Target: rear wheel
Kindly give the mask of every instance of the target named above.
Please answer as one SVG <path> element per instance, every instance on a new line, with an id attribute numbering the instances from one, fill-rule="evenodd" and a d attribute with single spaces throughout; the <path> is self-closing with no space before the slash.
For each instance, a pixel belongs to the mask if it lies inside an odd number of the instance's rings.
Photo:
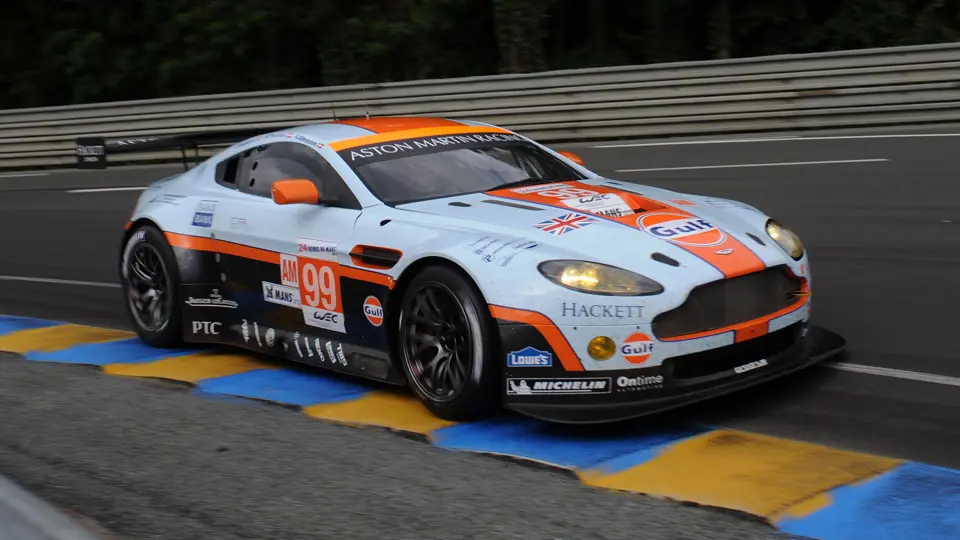
<path id="1" fill-rule="evenodd" d="M 398 347 L 403 371 L 412 390 L 434 415 L 446 420 L 455 421 L 475 420 L 492 414 L 500 408 L 500 373 L 496 360 L 495 333 L 486 303 L 473 284 L 453 270 L 438 266 L 428 268 L 415 277 L 403 296 L 398 320 Z"/>
<path id="2" fill-rule="evenodd" d="M 178 269 L 173 252 L 162 233 L 152 226 L 141 226 L 130 235 L 124 248 L 120 264 L 121 289 L 127 311 L 136 332 L 145 343 L 157 347 L 174 347 L 182 344 L 181 317 L 178 301 L 179 293 L 178 288 L 179 284 Z"/>

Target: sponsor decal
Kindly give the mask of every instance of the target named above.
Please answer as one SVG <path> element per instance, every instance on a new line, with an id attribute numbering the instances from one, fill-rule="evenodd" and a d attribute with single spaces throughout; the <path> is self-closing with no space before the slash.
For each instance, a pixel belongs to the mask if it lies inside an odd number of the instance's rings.
<path id="1" fill-rule="evenodd" d="M 281 283 L 285 286 L 299 288 L 299 273 L 297 257 L 285 254 L 281 254 Z"/>
<path id="2" fill-rule="evenodd" d="M 642 332 L 636 332 L 627 337 L 620 349 L 621 353 L 630 364 L 641 365 L 649 359 L 654 350 L 654 342 L 648 335 Z"/>
<path id="3" fill-rule="evenodd" d="M 250 335 L 249 326 L 247 320 L 243 318 L 241 326 L 241 333 L 245 343 L 248 343 L 250 340 Z"/>
<path id="4" fill-rule="evenodd" d="M 363 304 L 363 312 L 370 324 L 376 327 L 380 327 L 382 325 L 384 316 L 383 310 L 380 300 L 373 296 L 367 296 Z"/>
<path id="5" fill-rule="evenodd" d="M 263 281 L 262 283 L 263 297 L 265 301 L 294 308 L 301 308 L 301 304 L 300 293 L 299 289 Z"/>
<path id="6" fill-rule="evenodd" d="M 318 338 L 314 338 L 314 347 L 317 352 L 319 359 L 321 363 L 325 363 L 326 360 L 322 349 L 321 340 Z"/>
<path id="7" fill-rule="evenodd" d="M 298 256 L 302 257 L 329 260 L 334 260 L 338 245 L 337 243 L 328 241 L 305 238 L 298 238 Z"/>
<path id="8" fill-rule="evenodd" d="M 597 222 L 597 220 L 586 215 L 575 213 L 570 213 L 535 224 L 534 227 L 548 233 L 559 236 L 586 226 Z"/>
<path id="9" fill-rule="evenodd" d="M 569 188 L 568 184 L 558 183 L 553 183 L 549 184 L 545 184 L 511 189 L 511 192 L 519 194 L 529 194 L 538 193 L 543 191 L 554 190 Z"/>
<path id="10" fill-rule="evenodd" d="M 233 309 L 237 308 L 238 304 L 236 301 L 224 299 L 219 293 L 219 289 L 213 289 L 208 297 L 204 298 L 190 297 L 185 301 L 186 304 L 195 307 L 215 307 Z"/>
<path id="11" fill-rule="evenodd" d="M 337 360 L 336 356 L 334 352 L 332 342 L 326 340 L 325 347 L 331 361 L 331 363 L 336 364 Z"/>
<path id="12" fill-rule="evenodd" d="M 470 134 L 452 135 L 417 138 L 372 145 L 342 151 L 337 153 L 350 163 L 358 163 L 368 160 L 413 153 L 424 153 L 436 148 L 440 148 L 482 144 L 483 143 L 525 142 L 522 137 L 512 134 L 488 133 Z"/>
<path id="13" fill-rule="evenodd" d="M 196 227 L 208 228 L 212 227 L 216 207 L 218 202 L 211 200 L 201 200 L 196 207 L 192 222 L 192 225 Z"/>
<path id="14" fill-rule="evenodd" d="M 296 134 L 292 137 L 296 140 L 298 140 L 312 146 L 321 146 L 317 142 L 303 135 L 299 134 Z"/>
<path id="15" fill-rule="evenodd" d="M 504 268 L 518 253 L 536 249 L 541 245 L 537 242 L 523 239 L 505 242 L 504 240 L 485 236 L 467 245 L 472 248 L 472 253 L 481 258 L 484 262 L 493 263 Z M 493 248 L 490 252 L 486 250 Z"/>
<path id="16" fill-rule="evenodd" d="M 520 350 L 508 353 L 507 358 L 507 367 L 552 367 L 552 354 L 548 351 L 542 351 L 530 346 L 528 346 Z"/>
<path id="17" fill-rule="evenodd" d="M 726 239 L 726 234 L 703 218 L 668 212 L 656 212 L 642 215 L 637 221 L 638 227 L 655 237 L 678 244 L 699 247 L 713 246 L 723 243 Z"/>
<path id="18" fill-rule="evenodd" d="M 273 347 L 275 344 L 275 330 L 269 327 L 265 333 L 265 342 L 268 347 Z"/>
<path id="19" fill-rule="evenodd" d="M 761 360 L 748 363 L 734 368 L 735 373 L 740 374 L 756 369 L 764 367 L 768 365 L 768 363 L 765 359 L 761 359 Z"/>
<path id="20" fill-rule="evenodd" d="M 310 346 L 310 338 L 304 335 L 303 339 L 304 345 L 309 357 L 313 358 L 314 354 Z"/>
<path id="21" fill-rule="evenodd" d="M 633 377 L 621 376 L 616 379 L 617 388 L 619 392 L 632 391 L 638 391 L 662 387 L 665 378 L 661 375 L 652 375 L 648 376 L 639 376 Z"/>
<path id="22" fill-rule="evenodd" d="M 632 214 L 633 210 L 627 202 L 621 196 L 611 193 L 599 194 L 589 195 L 563 200 L 561 202 L 567 206 L 581 211 L 609 217 L 617 217 Z"/>
<path id="23" fill-rule="evenodd" d="M 164 194 L 156 196 L 149 201 L 151 203 L 169 204 L 172 205 L 177 206 L 181 200 L 186 197 L 185 195 L 167 194 Z"/>
<path id="24" fill-rule="evenodd" d="M 301 349 L 299 340 L 300 338 L 300 333 L 296 332 L 293 337 L 293 339 L 296 350 L 297 353 L 300 358 L 303 358 L 303 354 Z"/>
<path id="25" fill-rule="evenodd" d="M 302 309 L 304 316 L 305 324 L 319 328 L 345 333 L 344 318 L 342 313 L 332 311 L 318 308 L 303 306 Z"/>
<path id="26" fill-rule="evenodd" d="M 219 330 L 223 323 L 219 322 L 203 321 L 192 321 L 192 332 L 195 336 L 196 334 L 211 335 L 219 335 Z"/>
<path id="27" fill-rule="evenodd" d="M 616 305 L 594 304 L 582 304 L 575 302 L 566 302 L 564 301 L 562 305 L 562 317 L 584 318 L 638 319 L 642 317 L 644 305 Z"/>
<path id="28" fill-rule="evenodd" d="M 523 379 L 513 378 L 507 379 L 507 395 L 581 394 L 611 393 L 611 378 L 602 378 L 558 379 L 535 379 L 529 378 Z"/>
<path id="29" fill-rule="evenodd" d="M 259 327 L 257 322 L 253 322 L 254 332 L 254 336 L 255 336 L 258 347 L 262 347 L 263 345 L 262 341 L 261 340 Z"/>
<path id="30" fill-rule="evenodd" d="M 345 356 L 342 345 L 342 343 L 338 343 L 337 346 L 337 359 L 338 357 L 343 366 L 348 366 Z"/>
<path id="31" fill-rule="evenodd" d="M 724 248 L 726 249 L 717 250 L 715 253 L 719 255 L 728 255 L 734 252 L 734 248 Z"/>
<path id="32" fill-rule="evenodd" d="M 696 203 L 693 202 L 685 199 L 672 199 L 668 202 L 670 202 L 677 205 L 684 206 L 696 206 Z"/>
<path id="33" fill-rule="evenodd" d="M 230 223 L 231 227 L 237 228 L 246 226 L 247 222 L 246 218 L 234 217 L 230 217 Z"/>

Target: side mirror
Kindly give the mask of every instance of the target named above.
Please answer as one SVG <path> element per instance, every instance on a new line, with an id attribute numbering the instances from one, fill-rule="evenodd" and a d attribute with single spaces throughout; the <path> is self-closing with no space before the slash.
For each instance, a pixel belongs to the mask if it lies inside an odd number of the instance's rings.
<path id="1" fill-rule="evenodd" d="M 576 154 L 572 152 L 566 151 L 560 151 L 557 153 L 566 158 L 581 166 L 586 166 L 582 158 Z"/>
<path id="2" fill-rule="evenodd" d="M 312 181 L 304 179 L 286 179 L 273 182 L 271 192 L 273 201 L 278 205 L 299 204 L 317 204 L 320 199 L 320 194 L 318 188 Z"/>

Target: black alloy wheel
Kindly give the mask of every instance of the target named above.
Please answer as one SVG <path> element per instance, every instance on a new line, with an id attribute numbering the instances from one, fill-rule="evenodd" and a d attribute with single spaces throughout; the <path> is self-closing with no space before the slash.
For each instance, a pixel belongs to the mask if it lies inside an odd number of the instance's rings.
<path id="1" fill-rule="evenodd" d="M 499 368 L 490 353 L 496 349 L 491 340 L 495 335 L 487 308 L 475 286 L 457 272 L 446 267 L 429 267 L 414 279 L 403 298 L 398 319 L 398 346 L 404 373 L 412 390 L 434 414 L 441 418 L 453 421 L 461 421 L 483 417 L 495 411 L 500 406 L 499 379 Z"/>
<path id="2" fill-rule="evenodd" d="M 129 315 L 139 336 L 148 344 L 160 347 L 176 346 L 182 343 L 180 329 L 180 314 L 177 308 L 178 286 L 177 268 L 172 251 L 162 234 L 152 227 L 143 227 L 135 231 L 129 236 L 121 258 L 121 287 Z"/>

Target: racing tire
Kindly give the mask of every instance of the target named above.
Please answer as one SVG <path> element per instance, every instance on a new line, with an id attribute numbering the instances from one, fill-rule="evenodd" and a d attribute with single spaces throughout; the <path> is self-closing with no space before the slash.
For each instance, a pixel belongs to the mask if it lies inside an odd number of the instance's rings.
<path id="1" fill-rule="evenodd" d="M 470 421 L 490 416 L 500 409 L 500 372 L 496 359 L 497 352 L 495 326 L 486 303 L 475 285 L 456 271 L 442 266 L 433 266 L 425 269 L 413 279 L 402 298 L 397 319 L 397 346 L 401 365 L 409 387 L 434 415 L 448 421 Z"/>
<path id="2" fill-rule="evenodd" d="M 146 225 L 137 228 L 127 238 L 120 261 L 120 280 L 123 299 L 127 314 L 138 336 L 150 346 L 164 348 L 174 347 L 183 345 L 181 326 L 182 314 L 179 305 L 179 269 L 172 249 L 161 232 L 153 226 Z"/>

